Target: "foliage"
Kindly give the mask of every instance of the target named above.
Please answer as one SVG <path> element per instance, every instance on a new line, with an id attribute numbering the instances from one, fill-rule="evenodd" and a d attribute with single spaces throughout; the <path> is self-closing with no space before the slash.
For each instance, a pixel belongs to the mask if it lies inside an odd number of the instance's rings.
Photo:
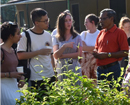
<path id="1" fill-rule="evenodd" d="M 79 76 L 78 72 L 77 74 L 71 71 L 73 70 L 68 70 L 61 74 L 59 75 L 66 75 L 68 78 L 61 81 L 59 80 L 55 82 L 55 85 L 52 85 L 52 89 L 50 90 L 47 86 L 48 92 L 45 93 L 49 95 L 42 98 L 44 99 L 41 101 L 37 101 L 36 97 L 38 92 L 39 91 L 42 95 L 42 91 L 38 90 L 34 89 L 36 88 L 32 88 L 28 87 L 27 89 L 20 91 L 24 94 L 22 95 L 20 100 L 17 100 L 17 105 L 130 105 L 130 100 L 127 95 L 124 94 L 124 91 L 119 92 L 116 88 L 118 85 L 118 81 L 114 81 L 114 86 L 111 90 L 109 87 L 109 82 L 111 81 L 102 80 L 104 81 L 99 81 L 99 85 L 97 86 L 95 86 L 93 80 L 86 77 L 80 76 Z M 78 81 L 81 81 L 81 85 L 76 85 L 77 80 Z M 44 80 L 49 81 L 48 79 L 43 77 Z M 112 73 L 105 75 L 107 76 L 111 74 Z M 68 65 L 65 65 L 65 67 L 68 67 Z M 76 69 L 79 69 L 77 66 Z M 125 87 L 124 89 L 126 89 Z"/>
<path id="2" fill-rule="evenodd" d="M 10 6 L 2 7 L 1 10 L 1 19 L 2 17 L 1 21 L 2 23 L 6 21 L 14 21 L 12 22 L 17 21 L 16 16 L 16 9 L 14 5 Z M 8 2 L 10 0 L 1 0 L 1 4 L 4 4 Z"/>
<path id="3" fill-rule="evenodd" d="M 1 4 L 4 4 L 8 2 L 10 0 L 1 0 Z"/>

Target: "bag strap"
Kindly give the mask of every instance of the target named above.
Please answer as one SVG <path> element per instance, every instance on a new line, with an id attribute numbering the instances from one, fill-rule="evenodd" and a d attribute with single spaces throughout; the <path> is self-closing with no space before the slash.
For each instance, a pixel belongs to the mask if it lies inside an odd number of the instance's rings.
<path id="1" fill-rule="evenodd" d="M 26 31 L 24 31 L 27 39 L 27 47 L 26 51 L 29 52 L 31 52 L 31 39 L 29 33 Z"/>
<path id="2" fill-rule="evenodd" d="M 84 40 L 85 40 L 87 35 L 87 31 L 85 31 Z"/>
<path id="3" fill-rule="evenodd" d="M 3 54 L 3 56 L 1 60 L 1 65 L 4 61 L 4 51 L 1 47 L 1 50 Z"/>
<path id="4" fill-rule="evenodd" d="M 31 52 L 31 40 L 30 35 L 26 30 L 24 31 L 27 39 L 27 47 L 26 52 Z M 31 58 L 28 60 L 28 66 L 30 64 Z"/>

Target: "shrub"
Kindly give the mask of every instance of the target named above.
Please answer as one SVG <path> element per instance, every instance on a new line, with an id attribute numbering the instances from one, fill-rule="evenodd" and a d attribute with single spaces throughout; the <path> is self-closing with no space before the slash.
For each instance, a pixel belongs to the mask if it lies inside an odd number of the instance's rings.
<path id="1" fill-rule="evenodd" d="M 118 81 L 114 81 L 114 86 L 111 90 L 109 87 L 109 81 L 103 80 L 99 81 L 99 85 L 97 86 L 96 87 L 93 83 L 94 80 L 88 78 L 84 76 L 78 76 L 78 72 L 77 74 L 71 71 L 72 70 L 67 70 L 69 71 L 66 71 L 62 74 L 59 75 L 66 75 L 68 78 L 61 81 L 59 80 L 55 82 L 55 85 L 52 85 L 52 89 L 50 90 L 47 86 L 48 92 L 45 93 L 49 95 L 42 98 L 44 99 L 42 101 L 38 101 L 36 98 L 37 93 L 41 92 L 42 95 L 42 91 L 38 90 L 37 90 L 34 88 L 29 87 L 26 89 L 20 90 L 23 94 L 23 96 L 21 96 L 20 100 L 16 100 L 16 105 L 130 105 L 130 100 L 127 95 L 124 94 L 124 91 L 119 92 L 116 88 L 118 84 Z M 76 85 L 77 80 L 78 81 L 81 81 L 81 85 Z M 44 80 L 48 81 L 48 79 L 43 77 Z M 76 69 L 79 69 L 79 67 L 76 67 Z M 67 65 L 66 67 L 68 67 Z"/>

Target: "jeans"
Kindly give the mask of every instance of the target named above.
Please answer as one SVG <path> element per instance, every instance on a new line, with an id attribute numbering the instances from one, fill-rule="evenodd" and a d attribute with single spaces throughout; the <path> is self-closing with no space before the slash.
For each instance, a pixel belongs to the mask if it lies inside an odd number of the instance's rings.
<path id="1" fill-rule="evenodd" d="M 119 76 L 120 78 L 121 71 L 119 63 L 117 64 L 112 66 L 107 68 L 108 69 L 101 69 L 100 66 L 97 68 L 97 78 L 98 80 L 102 80 L 106 79 L 107 81 L 111 81 L 111 85 L 110 83 L 109 86 L 111 89 L 113 87 L 113 83 L 112 78 L 114 78 L 114 80 L 117 80 Z M 118 89 L 117 90 L 121 91 L 120 90 L 122 80 L 119 82 L 120 86 L 116 88 Z M 112 74 L 111 74 L 107 77 L 103 75 L 100 74 L 106 74 L 112 72 Z"/>

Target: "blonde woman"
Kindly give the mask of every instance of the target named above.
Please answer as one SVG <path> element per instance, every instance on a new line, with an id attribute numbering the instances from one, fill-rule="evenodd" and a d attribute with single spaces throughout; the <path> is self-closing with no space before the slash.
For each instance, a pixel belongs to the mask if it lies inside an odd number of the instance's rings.
<path id="1" fill-rule="evenodd" d="M 123 30 L 124 30 L 125 34 L 126 32 L 127 38 L 127 40 L 130 48 L 130 19 L 127 17 L 122 17 L 119 23 L 119 28 Z M 124 57 L 121 62 L 121 67 L 124 67 L 124 71 L 125 70 L 128 64 L 128 57 Z"/>
<path id="2" fill-rule="evenodd" d="M 87 30 L 88 31 L 84 31 L 81 33 L 81 37 L 83 44 L 83 51 L 82 55 L 83 59 L 82 58 L 81 63 L 82 75 L 86 75 L 88 78 L 92 78 L 94 79 L 98 78 L 96 76 L 96 68 L 97 70 L 96 60 L 92 54 L 92 52 L 93 52 L 96 40 L 97 37 L 100 31 L 97 29 L 97 25 L 99 21 L 98 17 L 94 14 L 89 14 L 85 17 L 85 20 L 84 24 Z"/>

